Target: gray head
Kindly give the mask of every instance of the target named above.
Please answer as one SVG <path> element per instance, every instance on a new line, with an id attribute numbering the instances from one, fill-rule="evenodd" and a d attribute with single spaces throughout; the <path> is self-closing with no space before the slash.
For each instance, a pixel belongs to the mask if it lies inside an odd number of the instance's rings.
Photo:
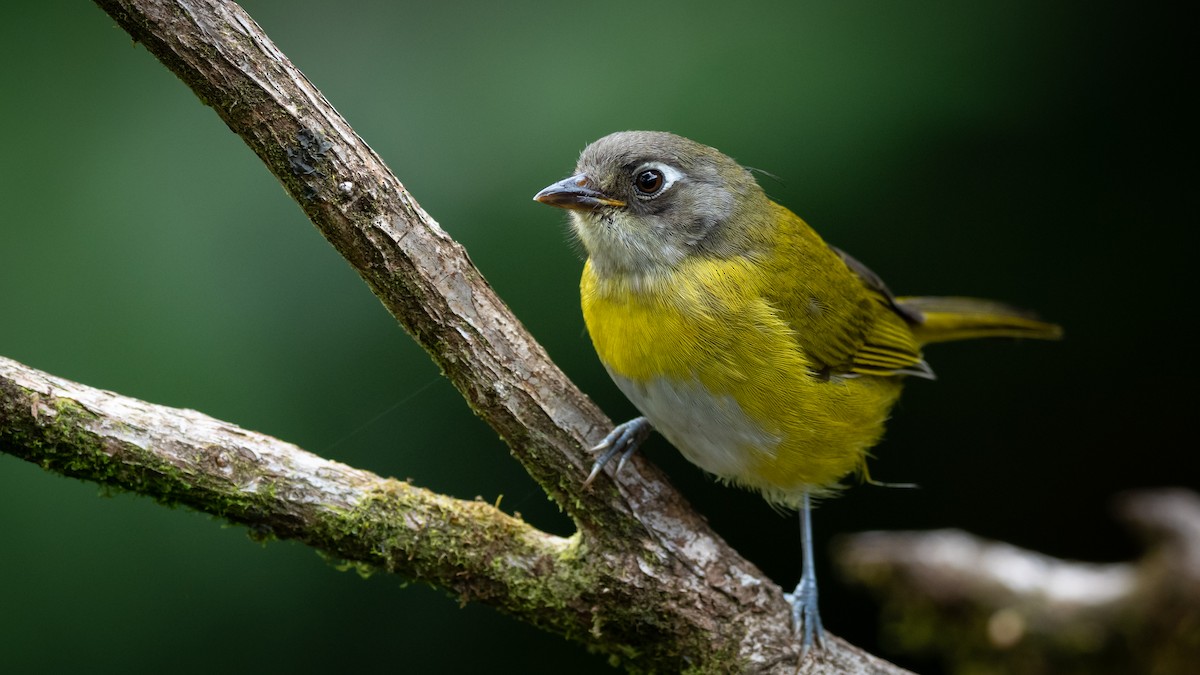
<path id="1" fill-rule="evenodd" d="M 606 135 L 583 150 L 574 175 L 544 189 L 535 196 L 536 201 L 570 210 L 575 231 L 587 250 L 598 275 L 653 273 L 657 268 L 672 267 L 691 255 L 734 255 L 752 245 L 752 236 L 768 213 L 766 197 L 749 172 L 729 157 L 712 148 L 667 132 L 629 131 Z"/>

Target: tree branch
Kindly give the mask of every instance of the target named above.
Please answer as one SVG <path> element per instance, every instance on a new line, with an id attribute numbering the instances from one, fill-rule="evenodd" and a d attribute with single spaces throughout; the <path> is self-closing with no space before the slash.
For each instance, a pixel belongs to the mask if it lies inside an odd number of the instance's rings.
<path id="1" fill-rule="evenodd" d="M 1187 673 L 1195 670 L 1198 645 L 1196 627 L 1200 625 L 1200 498 L 1193 492 L 1178 489 L 1129 493 L 1119 501 L 1119 512 L 1149 545 L 1145 557 L 1130 563 L 1087 563 L 1060 559 L 954 530 L 926 532 L 871 532 L 845 537 L 835 555 L 845 576 L 869 588 L 884 601 L 885 631 L 906 651 L 941 654 L 954 672 L 1089 673 Z"/>
<path id="2" fill-rule="evenodd" d="M 584 642 L 636 669 L 792 672 L 798 651 L 781 591 L 712 532 L 652 466 L 636 457 L 616 482 L 603 478 L 587 491 L 580 486 L 591 460 L 585 450 L 611 426 L 600 411 L 572 385 L 487 285 L 461 248 L 425 213 L 374 153 L 238 5 L 217 0 L 96 0 L 101 7 L 194 91 L 267 165 L 326 238 L 352 264 L 385 306 L 432 356 L 472 408 L 506 440 L 514 456 L 576 523 L 580 531 L 568 540 L 542 533 L 484 503 L 455 500 L 313 456 L 292 446 L 191 412 L 156 406 L 64 381 L 6 360 L 0 361 L 0 448 L 53 470 L 198 508 L 277 536 L 297 538 L 345 559 L 445 586 L 467 599 L 488 602 L 537 625 Z M 901 672 L 833 638 L 829 649 L 804 662 L 806 672 Z"/>
<path id="3" fill-rule="evenodd" d="M 468 597 L 488 601 L 528 621 L 544 621 L 582 631 L 590 626 L 586 608 L 578 603 L 580 589 L 568 586 L 579 581 L 568 562 L 580 542 L 547 534 L 482 502 L 458 500 L 313 455 L 293 445 L 192 411 L 152 404 L 63 380 L 0 356 L 0 449 L 56 472 L 130 490 L 169 504 L 184 504 L 249 526 L 259 536 L 295 539 L 368 569 L 382 569 L 436 584 Z M 554 587 L 557 594 L 539 593 L 542 586 Z"/>

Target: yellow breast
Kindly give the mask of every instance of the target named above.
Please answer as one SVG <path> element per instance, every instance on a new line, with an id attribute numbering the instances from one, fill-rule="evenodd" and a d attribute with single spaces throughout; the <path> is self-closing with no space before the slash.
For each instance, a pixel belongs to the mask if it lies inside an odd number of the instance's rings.
<path id="1" fill-rule="evenodd" d="M 765 297 L 761 268 L 742 258 L 716 260 L 694 257 L 663 274 L 600 279 L 587 264 L 580 284 L 584 316 L 598 355 L 625 394 L 668 440 L 695 464 L 725 480 L 755 489 L 774 502 L 793 506 L 806 488 L 818 491 L 834 486 L 846 473 L 861 466 L 868 448 L 879 439 L 888 410 L 900 392 L 897 378 L 824 378 L 816 374 L 799 337 Z"/>

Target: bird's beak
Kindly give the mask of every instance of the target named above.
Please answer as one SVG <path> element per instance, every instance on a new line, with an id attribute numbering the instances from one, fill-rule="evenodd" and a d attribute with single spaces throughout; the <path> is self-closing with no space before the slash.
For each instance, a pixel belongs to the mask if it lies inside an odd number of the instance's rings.
<path id="1" fill-rule="evenodd" d="M 561 208 L 576 210 L 591 210 L 604 206 L 620 207 L 625 205 L 624 201 L 614 199 L 591 187 L 592 181 L 586 174 L 581 173 L 555 183 L 543 189 L 534 196 L 534 200 L 549 205 Z"/>

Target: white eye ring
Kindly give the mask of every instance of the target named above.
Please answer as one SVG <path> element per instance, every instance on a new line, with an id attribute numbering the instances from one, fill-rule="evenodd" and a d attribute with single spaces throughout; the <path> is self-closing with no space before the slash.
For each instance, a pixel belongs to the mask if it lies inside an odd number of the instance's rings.
<path id="1" fill-rule="evenodd" d="M 633 172 L 635 193 L 639 199 L 654 199 L 661 195 L 683 176 L 682 172 L 672 166 L 659 162 L 649 162 L 640 166 Z M 638 182 L 639 178 L 645 173 L 651 171 L 656 172 L 662 176 L 662 183 L 653 192 L 643 192 Z"/>

